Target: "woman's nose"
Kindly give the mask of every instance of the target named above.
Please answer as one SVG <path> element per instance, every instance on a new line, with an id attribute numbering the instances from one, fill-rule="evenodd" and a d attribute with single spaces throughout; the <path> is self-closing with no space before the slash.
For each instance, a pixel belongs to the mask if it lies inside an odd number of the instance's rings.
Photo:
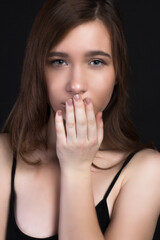
<path id="1" fill-rule="evenodd" d="M 77 94 L 82 94 L 87 91 L 87 85 L 86 76 L 83 70 L 83 69 L 78 66 L 77 67 L 73 67 L 70 71 L 68 78 L 67 84 L 66 87 L 66 91 L 74 95 Z"/>

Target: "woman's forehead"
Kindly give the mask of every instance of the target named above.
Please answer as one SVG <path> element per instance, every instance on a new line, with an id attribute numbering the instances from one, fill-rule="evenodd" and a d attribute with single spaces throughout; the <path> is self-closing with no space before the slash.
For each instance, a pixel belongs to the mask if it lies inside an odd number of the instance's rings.
<path id="1" fill-rule="evenodd" d="M 50 50 L 65 52 L 71 50 L 74 52 L 82 51 L 85 53 L 89 51 L 97 50 L 106 51 L 110 54 L 111 54 L 111 44 L 110 35 L 108 30 L 101 20 L 96 20 L 95 21 L 91 21 L 77 26 L 68 32 L 66 36 L 54 47 Z"/>

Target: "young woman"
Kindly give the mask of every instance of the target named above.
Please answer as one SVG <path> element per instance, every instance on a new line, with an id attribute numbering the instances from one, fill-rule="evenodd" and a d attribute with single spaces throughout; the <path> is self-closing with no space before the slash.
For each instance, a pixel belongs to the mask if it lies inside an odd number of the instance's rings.
<path id="1" fill-rule="evenodd" d="M 127 60 L 126 47 L 121 20 L 117 9 L 112 0 L 47 0 L 36 19 L 29 37 L 24 64 L 20 94 L 12 111 L 6 122 L 0 140 L 0 239 L 14 240 L 37 239 L 88 240 L 151 240 L 153 236 L 160 209 L 160 192 L 159 188 L 160 178 L 160 154 L 150 146 L 141 143 L 135 130 L 129 119 L 127 111 Z"/>

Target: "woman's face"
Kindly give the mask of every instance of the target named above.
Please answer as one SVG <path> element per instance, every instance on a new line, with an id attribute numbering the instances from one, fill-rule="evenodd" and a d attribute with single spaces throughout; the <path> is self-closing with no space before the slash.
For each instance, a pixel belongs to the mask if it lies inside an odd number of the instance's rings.
<path id="1" fill-rule="evenodd" d="M 65 103 L 67 99 L 72 98 L 76 94 L 80 94 L 83 100 L 87 97 L 91 99 L 94 107 L 95 115 L 99 111 L 103 111 L 109 103 L 115 84 L 115 73 L 112 56 L 110 35 L 103 23 L 99 20 L 95 20 L 78 26 L 69 32 L 63 40 L 59 44 L 52 48 L 47 59 L 45 69 L 45 73 L 48 95 L 50 105 L 54 112 L 61 109 L 65 120 Z"/>

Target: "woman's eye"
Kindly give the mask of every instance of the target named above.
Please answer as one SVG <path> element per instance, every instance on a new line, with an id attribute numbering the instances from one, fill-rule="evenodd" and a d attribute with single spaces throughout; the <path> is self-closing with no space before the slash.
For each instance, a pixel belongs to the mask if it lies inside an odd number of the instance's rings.
<path id="1" fill-rule="evenodd" d="M 90 64 L 94 66 L 100 66 L 104 64 L 104 61 L 96 59 L 92 61 L 91 62 Z"/>
<path id="2" fill-rule="evenodd" d="M 56 60 L 52 60 L 51 63 L 52 65 L 57 66 L 63 66 L 68 64 L 63 60 L 61 59 L 54 59 Z"/>

